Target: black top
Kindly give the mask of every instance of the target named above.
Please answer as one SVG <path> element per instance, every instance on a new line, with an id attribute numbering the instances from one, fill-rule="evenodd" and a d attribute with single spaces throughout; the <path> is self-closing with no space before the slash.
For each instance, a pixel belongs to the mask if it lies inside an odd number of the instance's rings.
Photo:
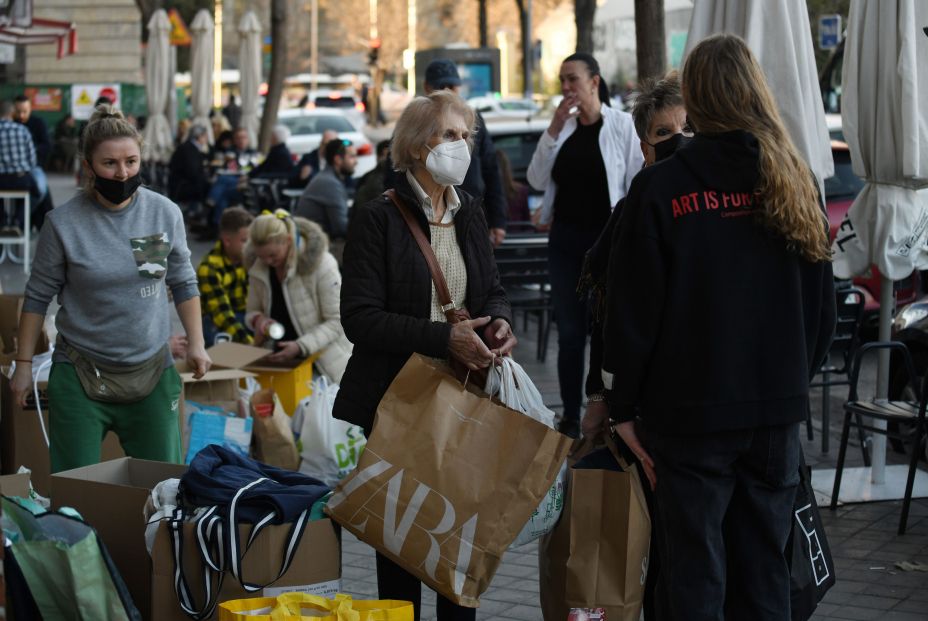
<path id="1" fill-rule="evenodd" d="M 283 336 L 279 341 L 294 341 L 298 339 L 298 335 L 295 329 L 288 311 L 283 293 L 283 289 L 276 272 L 274 268 L 268 269 L 271 288 L 271 318 L 279 323 L 283 326 L 285 331 Z"/>
<path id="2" fill-rule="evenodd" d="M 36 115 L 32 114 L 24 124 L 29 131 L 33 141 L 36 152 L 37 163 L 39 167 L 44 168 L 47 162 L 51 149 L 52 145 L 47 126 L 44 120 Z"/>
<path id="3" fill-rule="evenodd" d="M 604 331 L 603 369 L 614 374 L 615 384 L 607 397 L 613 418 L 629 421 L 637 412 L 648 427 L 663 433 L 703 433 L 800 422 L 807 417 L 808 383 L 828 349 L 835 327 L 835 299 L 831 262 L 811 263 L 789 248 L 784 238 L 765 227 L 760 218 L 764 197 L 754 193 L 759 180 L 757 139 L 745 132 L 737 131 L 714 135 L 700 134 L 670 157 L 644 169 L 633 179 L 618 223 L 610 259 Z M 823 212 L 820 226 L 828 226 Z"/>
<path id="4" fill-rule="evenodd" d="M 552 180 L 556 183 L 557 189 L 554 202 L 554 223 L 597 232 L 602 230 L 610 216 L 611 208 L 608 184 L 604 162 L 599 146 L 599 135 L 603 125 L 603 117 L 594 123 L 586 126 L 578 122 L 576 130 L 566 139 L 556 157 L 552 170 Z"/>

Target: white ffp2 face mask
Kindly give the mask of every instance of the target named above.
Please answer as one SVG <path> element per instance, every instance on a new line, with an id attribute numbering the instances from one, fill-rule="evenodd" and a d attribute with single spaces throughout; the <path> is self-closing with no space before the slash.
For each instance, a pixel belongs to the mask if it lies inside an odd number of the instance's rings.
<path id="1" fill-rule="evenodd" d="M 463 182 L 470 164 L 470 152 L 466 141 L 462 139 L 452 142 L 441 143 L 433 149 L 427 146 L 430 152 L 425 164 L 434 181 L 440 185 L 459 185 Z"/>

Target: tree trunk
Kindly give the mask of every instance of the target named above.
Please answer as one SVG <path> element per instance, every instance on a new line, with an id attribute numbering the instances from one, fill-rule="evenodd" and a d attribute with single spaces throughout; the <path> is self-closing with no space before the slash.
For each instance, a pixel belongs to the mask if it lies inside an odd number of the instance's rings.
<path id="1" fill-rule="evenodd" d="M 532 81 L 533 71 L 533 58 L 531 32 L 532 28 L 531 22 L 532 18 L 531 13 L 531 0 L 516 0 L 519 13 L 520 37 L 522 54 L 523 84 L 523 95 L 527 98 L 532 97 L 533 85 Z"/>
<path id="2" fill-rule="evenodd" d="M 287 55 L 287 0 L 271 0 L 271 67 L 268 82 L 268 91 L 266 96 L 264 110 L 261 121 L 259 135 L 259 147 L 262 152 L 269 148 L 272 130 L 277 120 L 277 112 L 282 96 L 283 82 L 286 75 L 288 62 Z"/>
<path id="3" fill-rule="evenodd" d="M 635 0 L 636 47 L 637 65 L 637 77 L 639 83 L 646 78 L 658 78 L 663 76 L 666 70 L 666 58 L 664 12 L 664 0 Z"/>
<path id="4" fill-rule="evenodd" d="M 163 8 L 164 0 L 136 0 L 136 3 L 141 13 L 142 27 L 142 41 L 146 42 L 148 38 L 148 32 L 147 28 L 149 20 L 155 11 L 161 8 Z"/>
<path id="5" fill-rule="evenodd" d="M 577 36 L 576 52 L 585 52 L 593 55 L 594 49 L 593 31 L 596 6 L 596 0 L 575 0 L 575 17 Z"/>
<path id="6" fill-rule="evenodd" d="M 487 0 L 478 0 L 478 13 L 479 35 L 479 45 L 482 49 L 488 47 L 488 31 L 487 8 Z"/>

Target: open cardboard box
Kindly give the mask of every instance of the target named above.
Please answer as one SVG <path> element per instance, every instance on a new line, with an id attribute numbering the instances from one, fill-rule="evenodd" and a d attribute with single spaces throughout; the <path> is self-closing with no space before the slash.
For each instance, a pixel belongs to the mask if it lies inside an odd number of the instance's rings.
<path id="1" fill-rule="evenodd" d="M 10 387 L 10 366 L 16 353 L 19 318 L 23 302 L 22 295 L 0 295 L 0 341 L 2 348 L 0 355 L 0 425 L 0 470 L 4 474 L 15 474 L 21 465 L 31 469 L 31 482 L 39 494 L 48 495 L 50 468 L 49 452 L 38 416 L 38 410 L 34 395 L 29 395 L 25 408 L 14 401 Z M 108 433 L 101 449 L 101 460 L 107 460 L 125 456 L 114 433 Z M 38 406 L 41 410 L 44 427 L 48 431 L 49 410 L 46 392 L 48 382 L 38 381 L 39 401 Z M 49 351 L 48 335 L 42 330 L 34 353 L 39 354 Z"/>
<path id="2" fill-rule="evenodd" d="M 69 506 L 77 509 L 87 523 L 96 529 L 126 583 L 135 604 L 146 618 L 151 605 L 151 564 L 144 540 L 145 522 L 144 507 L 152 488 L 161 481 L 172 478 L 180 478 L 186 470 L 186 466 L 124 457 L 118 459 L 51 475 L 51 498 L 54 509 Z"/>
<path id="3" fill-rule="evenodd" d="M 267 349 L 231 342 L 224 342 L 207 349 L 213 363 L 212 370 L 200 380 L 194 380 L 193 375 L 185 363 L 178 363 L 177 367 L 185 386 L 185 399 L 209 402 L 227 400 L 231 390 L 230 385 L 236 385 L 245 377 L 257 377 L 263 388 L 270 388 L 275 390 L 287 414 L 292 416 L 300 400 L 309 395 L 312 378 L 312 364 L 316 357 L 300 359 L 285 363 L 270 363 L 264 359 L 272 352 Z M 196 386 L 201 382 L 206 382 L 212 386 Z M 220 384 L 224 381 L 231 381 L 231 384 Z"/>
<path id="4" fill-rule="evenodd" d="M 28 497 L 30 489 L 30 477 L 29 473 L 17 473 L 19 474 L 6 475 L 0 476 L 0 495 L 11 497 Z"/>
<path id="5" fill-rule="evenodd" d="M 327 518 L 308 523 L 287 572 L 272 585 L 260 592 L 248 593 L 227 570 L 218 598 L 219 602 L 237 599 L 274 596 L 287 592 L 303 592 L 332 598 L 340 589 L 341 563 L 340 545 L 333 522 Z M 175 590 L 175 567 L 172 536 L 167 524 L 163 522 L 158 527 L 152 555 L 151 619 L 157 621 L 188 621 L 189 617 L 181 610 Z M 243 578 L 251 583 L 266 584 L 275 578 L 280 569 L 289 539 L 289 532 L 292 524 L 270 525 L 262 530 L 244 556 L 242 567 Z M 182 539 L 182 555 L 184 571 L 195 605 L 201 608 L 205 605 L 203 565 L 193 524 L 185 524 Z M 240 528 L 241 542 L 247 542 L 252 527 L 243 524 Z M 208 619 L 218 619 L 220 615 L 216 612 Z"/>

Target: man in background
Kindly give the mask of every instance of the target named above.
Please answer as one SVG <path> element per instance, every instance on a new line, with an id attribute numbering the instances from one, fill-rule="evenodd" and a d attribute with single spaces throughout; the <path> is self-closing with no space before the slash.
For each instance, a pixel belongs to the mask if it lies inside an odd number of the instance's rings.
<path id="1" fill-rule="evenodd" d="M 328 141 L 324 154 L 327 165 L 308 185 L 301 196 L 295 215 L 303 217 L 318 223 L 330 238 L 330 250 L 340 264 L 348 225 L 348 194 L 345 185 L 345 180 L 353 175 L 357 162 L 357 156 L 355 148 L 349 141 L 336 139 Z"/>
<path id="2" fill-rule="evenodd" d="M 13 120 L 14 106 L 11 101 L 0 101 L 0 190 L 21 190 L 29 192 L 33 213 L 39 198 L 38 190 L 32 172 L 36 167 L 36 153 L 30 133 L 25 126 Z M 16 224 L 21 225 L 23 221 L 23 215 L 18 215 Z M 7 227 L 14 223 L 3 222 L 3 227 Z"/>
<path id="3" fill-rule="evenodd" d="M 324 156 L 326 145 L 331 141 L 338 138 L 337 132 L 331 129 L 327 129 L 322 132 L 320 143 L 318 148 L 306 154 L 301 158 L 296 167 L 296 172 L 291 182 L 291 187 L 302 189 L 306 187 L 310 180 L 324 168 L 326 164 Z"/>
<path id="4" fill-rule="evenodd" d="M 505 239 L 508 207 L 503 191 L 496 155 L 496 151 L 482 115 L 475 111 L 476 117 L 474 136 L 474 146 L 469 169 L 460 187 L 471 196 L 482 198 L 491 240 L 494 246 L 498 246 Z M 448 89 L 460 94 L 462 82 L 454 62 L 447 59 L 436 59 L 426 67 L 424 79 L 424 90 L 427 95 L 437 90 Z"/>
<path id="5" fill-rule="evenodd" d="M 53 208 L 45 170 L 52 148 L 52 144 L 46 122 L 38 116 L 32 115 L 31 101 L 26 95 L 20 95 L 14 98 L 14 120 L 22 124 L 28 129 L 32 139 L 36 154 L 36 165 L 31 171 L 38 193 L 37 204 L 33 206 L 33 225 L 40 230 L 44 219 L 44 215 Z"/>

